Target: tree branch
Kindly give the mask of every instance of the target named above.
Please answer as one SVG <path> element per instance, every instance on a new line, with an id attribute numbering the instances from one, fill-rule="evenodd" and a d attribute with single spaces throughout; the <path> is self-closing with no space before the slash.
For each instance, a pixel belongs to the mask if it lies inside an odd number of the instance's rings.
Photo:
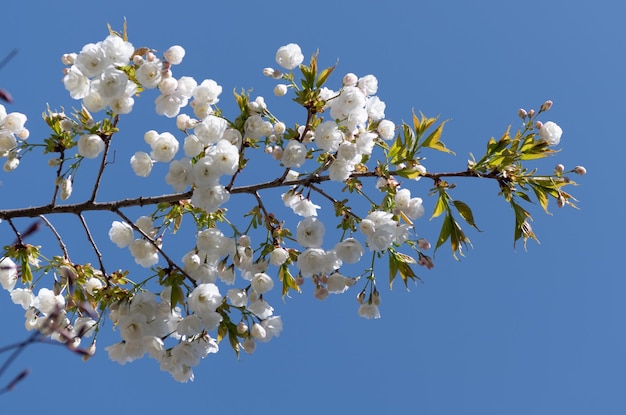
<path id="1" fill-rule="evenodd" d="M 128 207 L 153 205 L 160 203 L 172 203 L 191 198 L 193 190 L 186 192 L 156 196 L 131 198 L 108 202 L 102 202 L 88 201 L 76 204 L 58 205 L 51 204 L 20 209 L 0 210 L 0 219 L 7 220 L 14 218 L 36 217 L 41 215 L 67 213 L 80 214 L 86 211 L 115 211 Z M 310 175 L 300 179 L 284 182 L 279 179 L 263 182 L 258 184 L 235 187 L 230 190 L 231 194 L 247 193 L 252 195 L 261 190 L 299 185 L 307 186 L 311 184 L 318 184 L 330 180 L 329 176 Z M 421 177 L 426 177 L 436 181 L 444 177 L 467 177 L 497 179 L 494 174 L 482 175 L 477 172 L 468 170 L 459 172 L 429 173 L 423 173 Z M 350 177 L 380 177 L 379 173 L 372 171 L 353 173 Z M 390 171 L 389 175 L 394 175 L 395 171 Z"/>

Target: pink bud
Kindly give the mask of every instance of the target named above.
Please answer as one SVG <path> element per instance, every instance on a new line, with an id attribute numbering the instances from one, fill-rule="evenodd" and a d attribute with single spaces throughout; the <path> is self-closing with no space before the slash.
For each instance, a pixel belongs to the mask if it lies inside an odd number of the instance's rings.
<path id="1" fill-rule="evenodd" d="M 427 250 L 430 249 L 431 245 L 429 241 L 424 238 L 420 238 L 417 242 L 418 242 L 418 247 L 423 250 Z"/>
<path id="2" fill-rule="evenodd" d="M 521 119 L 525 119 L 527 117 L 528 113 L 527 114 L 526 110 L 520 108 L 518 111 L 518 115 Z"/>
<path id="3" fill-rule="evenodd" d="M 565 168 L 563 164 L 558 164 L 555 168 L 555 173 L 558 174 L 564 173 L 563 172 Z"/>
<path id="4" fill-rule="evenodd" d="M 546 100 L 542 105 L 540 109 L 540 111 L 549 111 L 553 104 L 554 103 L 550 100 Z"/>
<path id="5" fill-rule="evenodd" d="M 321 285 L 317 285 L 315 289 L 314 296 L 315 298 L 319 300 L 323 300 L 327 298 L 329 294 L 329 292 L 327 288 L 326 287 Z"/>
<path id="6" fill-rule="evenodd" d="M 418 265 L 423 266 L 424 266 L 428 269 L 432 269 L 434 266 L 434 264 L 431 258 L 427 256 L 423 255 L 422 254 L 418 260 Z"/>
<path id="7" fill-rule="evenodd" d="M 573 171 L 575 173 L 581 175 L 585 175 L 586 173 L 586 168 L 582 166 L 576 166 Z"/>
<path id="8" fill-rule="evenodd" d="M 376 288 L 372 294 L 370 299 L 372 304 L 376 305 L 376 306 L 380 305 L 380 295 Z"/>
<path id="9" fill-rule="evenodd" d="M 365 296 L 366 296 L 364 291 L 361 291 L 357 296 L 356 298 L 358 303 L 361 304 L 363 304 L 365 301 Z"/>
<path id="10" fill-rule="evenodd" d="M 535 124 L 536 129 L 539 130 L 543 127 L 543 123 L 541 121 L 537 121 Z"/>
<path id="11" fill-rule="evenodd" d="M 528 116 L 531 117 L 535 114 L 535 110 L 534 109 L 530 109 L 528 112 Z"/>

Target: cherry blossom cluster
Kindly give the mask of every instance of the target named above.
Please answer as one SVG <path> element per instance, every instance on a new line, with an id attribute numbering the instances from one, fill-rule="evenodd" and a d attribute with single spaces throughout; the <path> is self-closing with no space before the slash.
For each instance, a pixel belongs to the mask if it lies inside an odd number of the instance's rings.
<path id="1" fill-rule="evenodd" d="M 30 331 L 36 330 L 59 342 L 66 343 L 73 349 L 78 348 L 82 340 L 93 336 L 98 322 L 88 315 L 74 316 L 71 322 L 66 310 L 66 299 L 63 293 L 44 287 L 39 289 L 35 296 L 30 288 L 20 288 L 15 286 L 19 278 L 19 269 L 16 263 L 9 257 L 3 257 L 0 261 L 0 285 L 9 293 L 13 303 L 21 306 L 25 311 L 25 328 Z M 85 284 L 85 290 L 91 293 L 102 284 L 99 279 L 94 278 Z M 95 343 L 85 351 L 91 354 L 95 353 Z M 32 258 L 33 265 L 37 265 L 37 259 Z M 66 267 L 60 272 L 71 272 Z"/>
<path id="2" fill-rule="evenodd" d="M 125 35 L 111 34 L 103 41 L 85 45 L 79 53 L 64 54 L 64 84 L 71 97 L 81 101 L 83 108 L 74 119 L 57 112 L 44 117 L 54 132 L 54 140 L 46 141 L 46 151 L 60 154 L 48 164 L 58 168 L 52 209 L 58 192 L 62 201 L 72 196 L 72 173 L 91 159 L 101 159 L 100 176 L 107 166 L 107 152 L 117 131 L 117 119 L 133 110 L 134 99 L 153 89 L 156 93 L 155 110 L 158 115 L 175 119 L 176 132 L 147 130 L 129 164 L 138 177 L 151 177 L 155 163 L 167 163 L 168 169 L 163 181 L 175 191 L 150 214 L 131 220 L 116 205 L 110 208 L 119 218 L 111 223 L 107 238 L 152 275 L 138 283 L 129 271 L 106 273 L 95 240 L 87 233 L 101 266 L 73 264 L 66 253 L 42 267 L 37 247 L 25 244 L 14 227 L 19 242 L 0 258 L 0 284 L 26 312 L 26 325 L 76 349 L 84 339 L 97 332 L 107 312 L 122 340 L 105 348 L 111 360 L 124 364 L 148 355 L 179 382 L 194 380 L 194 368 L 226 339 L 235 352 L 253 353 L 258 342 L 267 342 L 281 334 L 283 323 L 270 303 L 280 284 L 283 298 L 291 292 L 301 292 L 305 283 L 313 285 L 313 296 L 322 301 L 332 294 L 343 294 L 358 284 L 356 314 L 367 319 L 380 318 L 381 295 L 376 285 L 374 261 L 388 255 L 390 284 L 399 272 L 404 282 L 419 279 L 410 264 L 432 269 L 429 240 L 417 235 L 415 222 L 426 213 L 422 198 L 413 195 L 408 185 L 424 176 L 433 179 L 438 200 L 432 216 L 446 215 L 436 248 L 450 238 L 454 254 L 469 242 L 453 215 L 454 209 L 471 226 L 476 227 L 469 205 L 451 198 L 443 175 L 429 173 L 421 163 L 420 147 L 448 151 L 439 138 L 443 123 L 427 137 L 420 136 L 437 120 L 414 116 L 414 126 L 399 126 L 385 118 L 386 103 L 378 96 L 378 78 L 347 73 L 335 90 L 324 85 L 334 67 L 318 71 L 316 54 L 307 67 L 300 46 L 292 43 L 279 48 L 274 59 L 279 67 L 266 67 L 263 74 L 278 82 L 272 90 L 278 98 L 293 92 L 295 101 L 306 109 L 307 122 L 290 128 L 269 110 L 265 97 L 234 93 L 240 112 L 233 120 L 226 117 L 218 106 L 223 87 L 210 78 L 198 82 L 189 76 L 175 77 L 171 67 L 182 63 L 186 50 L 173 45 L 160 56 L 148 48 L 135 49 Z M 530 177 L 511 154 L 521 148 L 529 159 L 544 157 L 560 142 L 562 130 L 554 121 L 537 122 L 535 112 L 518 111 L 524 122 L 524 144 L 508 150 L 512 141 L 507 132 L 500 142 L 490 142 L 484 158 L 470 161 L 466 170 L 454 176 L 495 178 L 516 212 L 516 239 L 535 236 L 526 220 L 530 215 L 516 203 L 515 177 L 536 179 L 539 203 L 546 209 L 548 195 L 556 198 L 560 208 L 573 198 L 560 188 L 571 183 L 564 173 L 585 174 L 582 165 L 567 173 L 560 164 L 549 179 Z M 0 156 L 8 158 L 4 170 L 15 170 L 27 133 L 24 114 L 6 112 L 0 104 Z M 241 222 L 230 222 L 226 205 L 239 192 L 256 202 Z M 367 207 L 355 209 L 320 185 L 324 180 L 342 191 L 364 197 Z M 41 282 L 28 275 L 31 266 L 54 274 L 54 289 L 32 290 Z M 255 171 L 247 167 L 251 151 L 257 150 L 272 168 Z M 327 231 L 328 215 L 318 214 L 323 205 L 333 207 L 339 231 Z M 358 275 L 349 275 L 349 264 L 357 264 L 369 255 L 372 264 Z M 282 204 L 297 217 L 284 220 L 271 211 Z M 184 217 L 196 227 L 174 242 Z M 63 171 L 67 151 L 76 145 L 77 161 Z M 280 203 L 267 202 L 266 189 L 279 189 Z M 107 117 L 97 123 L 91 114 L 103 111 Z M 95 352 L 95 337 L 84 352 L 89 356 Z M 295 81 L 294 69 L 302 71 L 302 83 Z M 540 112 L 549 110 L 552 103 L 547 100 Z M 64 251 L 62 237 L 51 227 Z M 15 288 L 20 277 L 26 288 Z M 411 256 L 399 251 L 408 246 Z"/>
<path id="3" fill-rule="evenodd" d="M 27 139 L 29 135 L 29 131 L 25 127 L 27 118 L 24 114 L 17 112 L 7 113 L 4 106 L 0 103 L 0 158 L 7 158 L 3 166 L 4 171 L 11 171 L 17 168 L 19 164 L 19 159 L 18 155 L 19 151 L 18 140 L 22 141 Z"/>

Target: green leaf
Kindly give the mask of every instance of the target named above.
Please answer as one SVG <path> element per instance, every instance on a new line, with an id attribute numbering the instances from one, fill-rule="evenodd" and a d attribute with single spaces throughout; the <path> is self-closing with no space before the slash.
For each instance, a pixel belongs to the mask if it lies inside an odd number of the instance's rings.
<path id="1" fill-rule="evenodd" d="M 180 285 L 172 285 L 171 288 L 171 293 L 170 300 L 171 308 L 172 310 L 177 306 L 175 305 L 179 304 L 184 307 L 185 303 L 185 298 L 184 293 Z"/>
<path id="2" fill-rule="evenodd" d="M 239 358 L 240 352 L 240 345 L 236 329 L 236 325 L 232 323 L 229 324 L 228 332 L 229 342 L 233 350 L 235 351 L 237 358 Z"/>
<path id="3" fill-rule="evenodd" d="M 413 111 L 413 119 L 414 129 L 416 134 L 419 139 L 424 133 L 433 123 L 437 121 L 437 118 L 427 118 L 424 114 L 420 112 L 421 119 L 419 119 Z"/>
<path id="4" fill-rule="evenodd" d="M 444 121 L 422 142 L 421 146 L 433 149 L 439 151 L 448 153 L 454 155 L 454 152 L 446 148 L 443 142 L 440 141 L 444 125 L 446 121 Z"/>
<path id="5" fill-rule="evenodd" d="M 220 343 L 226 335 L 228 332 L 228 320 L 224 320 L 219 324 L 218 328 L 217 337 L 217 342 Z"/>
<path id="6" fill-rule="evenodd" d="M 329 67 L 321 71 L 318 77 L 317 83 L 316 84 L 317 88 L 319 88 L 323 86 L 327 79 L 334 70 L 335 69 L 337 65 L 333 65 L 335 66 Z"/>
<path id="7" fill-rule="evenodd" d="M 388 253 L 389 261 L 389 278 L 390 290 L 392 287 L 392 285 L 395 278 L 398 272 L 398 261 L 395 255 L 395 251 L 391 249 L 390 249 Z"/>
<path id="8" fill-rule="evenodd" d="M 453 225 L 452 222 L 453 222 L 451 217 L 447 215 L 446 216 L 442 224 L 442 227 L 436 244 L 435 251 L 442 245 L 447 241 L 450 236 L 452 229 Z"/>
<path id="9" fill-rule="evenodd" d="M 421 280 L 414 272 L 410 264 L 416 263 L 414 258 L 405 254 L 397 252 L 391 248 L 388 252 L 389 260 L 390 289 L 392 288 L 392 284 L 396 276 L 399 272 L 402 279 L 407 289 L 408 289 L 408 280 Z"/>
<path id="10" fill-rule="evenodd" d="M 459 213 L 468 224 L 476 229 L 481 232 L 482 232 L 476 225 L 474 219 L 473 214 L 469 206 L 463 202 L 459 200 L 454 200 L 452 202 Z"/>
<path id="11" fill-rule="evenodd" d="M 440 191 L 439 196 L 432 215 L 430 219 L 432 220 L 432 219 L 437 217 L 441 215 L 444 211 L 449 209 L 447 202 L 448 197 L 445 191 Z"/>
<path id="12" fill-rule="evenodd" d="M 288 294 L 290 289 L 297 291 L 299 293 L 301 292 L 300 288 L 297 284 L 295 279 L 290 272 L 287 264 L 282 264 L 279 269 L 279 278 L 282 283 L 282 296 L 283 300 L 286 294 Z"/>

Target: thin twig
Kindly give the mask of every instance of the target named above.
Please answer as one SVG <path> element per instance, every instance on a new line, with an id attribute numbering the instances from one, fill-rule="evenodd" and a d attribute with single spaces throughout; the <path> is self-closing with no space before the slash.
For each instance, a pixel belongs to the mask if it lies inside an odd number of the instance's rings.
<path id="1" fill-rule="evenodd" d="M 107 158 L 110 147 L 110 143 L 112 138 L 112 134 L 108 135 L 109 136 L 102 137 L 105 145 L 99 169 L 94 186 L 90 201 L 95 201 L 100 184 L 107 162 Z M 115 115 L 112 125 L 115 128 L 119 120 L 119 115 Z"/>
<path id="2" fill-rule="evenodd" d="M 18 244 L 23 245 L 23 242 L 22 237 L 20 233 L 14 225 L 11 219 L 7 217 L 7 221 L 14 232 L 16 236 L 16 241 L 14 244 L 14 245 Z"/>
<path id="3" fill-rule="evenodd" d="M 88 239 L 98 259 L 100 267 L 101 272 L 102 271 L 103 275 L 107 275 L 104 266 L 101 253 L 100 252 L 90 232 L 88 225 L 84 219 L 83 215 L 82 214 L 78 214 L 78 216 L 84 229 Z"/>
<path id="4" fill-rule="evenodd" d="M 65 259 L 70 260 L 68 251 L 60 235 L 55 228 L 47 218 L 43 215 L 39 215 L 39 217 L 51 230 L 59 243 L 60 247 L 63 252 L 64 256 Z"/>
<path id="5" fill-rule="evenodd" d="M 187 272 L 183 270 L 180 266 L 169 257 L 156 242 L 156 241 L 144 232 L 132 221 L 118 209 L 112 210 L 119 216 L 127 223 L 136 231 L 140 233 L 146 240 L 150 242 L 153 246 L 161 255 L 165 259 L 168 264 L 169 268 L 177 269 L 181 274 L 187 278 L 195 284 L 195 280 L 189 276 Z"/>

